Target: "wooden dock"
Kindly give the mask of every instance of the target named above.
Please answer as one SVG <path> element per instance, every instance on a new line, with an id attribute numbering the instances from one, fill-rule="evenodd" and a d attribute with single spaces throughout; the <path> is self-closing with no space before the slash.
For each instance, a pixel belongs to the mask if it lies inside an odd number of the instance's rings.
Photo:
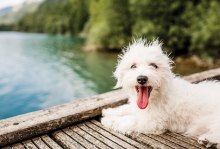
<path id="1" fill-rule="evenodd" d="M 127 103 L 127 94 L 122 90 L 116 90 L 110 92 L 65 104 L 34 112 L 2 120 L 0 120 L 0 147 L 7 149 L 58 149 L 62 148 L 75 149 L 87 148 L 89 149 L 98 148 L 102 149 L 106 148 L 115 149 L 127 149 L 140 148 L 140 149 L 151 148 L 205 148 L 197 143 L 197 140 L 193 138 L 189 138 L 175 133 L 167 132 L 161 135 L 152 135 L 138 134 L 134 132 L 127 136 L 121 134 L 104 127 L 99 121 L 101 115 L 101 111 L 103 108 L 119 106 Z M 190 82 L 197 82 L 211 78 L 220 79 L 220 68 L 219 68 L 183 77 Z"/>

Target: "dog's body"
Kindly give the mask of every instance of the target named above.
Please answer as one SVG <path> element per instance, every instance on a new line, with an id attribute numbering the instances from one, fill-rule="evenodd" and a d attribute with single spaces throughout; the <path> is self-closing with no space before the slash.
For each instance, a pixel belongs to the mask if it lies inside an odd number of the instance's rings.
<path id="1" fill-rule="evenodd" d="M 220 83 L 216 81 L 204 81 L 198 84 L 192 84 L 174 75 L 171 70 L 171 61 L 166 54 L 163 53 L 161 49 L 161 44 L 156 40 L 147 44 L 144 40 L 140 39 L 129 46 L 127 48 L 121 56 L 116 70 L 114 74 L 118 81 L 116 87 L 123 87 L 127 92 L 129 96 L 129 103 L 120 107 L 103 110 L 103 117 L 101 121 L 103 125 L 117 131 L 124 133 L 129 133 L 133 131 L 148 134 L 161 134 L 167 130 L 191 136 L 197 137 L 199 143 L 208 146 L 206 147 L 214 146 L 220 149 Z"/>

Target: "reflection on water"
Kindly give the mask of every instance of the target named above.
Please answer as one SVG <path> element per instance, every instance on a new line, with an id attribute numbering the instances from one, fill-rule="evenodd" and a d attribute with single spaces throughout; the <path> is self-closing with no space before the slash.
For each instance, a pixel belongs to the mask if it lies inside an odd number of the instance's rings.
<path id="1" fill-rule="evenodd" d="M 115 82 L 114 78 L 112 78 L 112 72 L 114 69 L 117 57 L 116 54 L 92 52 L 83 52 L 81 49 L 84 39 L 72 37 L 38 34 L 31 34 L 11 32 L 0 32 L 0 119 L 38 110 L 83 98 L 108 91 L 114 86 Z"/>

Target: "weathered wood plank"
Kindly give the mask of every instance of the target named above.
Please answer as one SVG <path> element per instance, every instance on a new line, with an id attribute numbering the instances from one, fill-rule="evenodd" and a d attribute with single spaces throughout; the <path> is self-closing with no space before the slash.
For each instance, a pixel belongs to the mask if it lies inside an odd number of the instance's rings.
<path id="1" fill-rule="evenodd" d="M 175 144 L 175 143 L 169 140 L 165 139 L 161 137 L 159 136 L 161 135 L 155 135 L 147 134 L 149 135 L 144 135 L 151 138 L 155 140 L 168 146 L 172 148 L 180 149 L 184 149 L 185 147 L 178 145 L 180 144 Z"/>
<path id="2" fill-rule="evenodd" d="M 63 147 L 66 149 L 86 149 L 77 142 L 71 138 L 63 132 L 59 130 L 60 131 L 57 131 L 53 133 L 52 134 L 53 138 L 54 136 L 55 141 L 59 143 Z"/>
<path id="3" fill-rule="evenodd" d="M 138 142 L 139 142 L 145 145 L 150 148 L 155 148 L 168 149 L 172 149 L 172 147 L 168 146 L 167 145 L 160 142 L 149 137 L 145 135 L 132 132 L 132 133 L 128 135 L 129 137 L 137 141 Z"/>
<path id="4" fill-rule="evenodd" d="M 84 124 L 86 125 L 95 131 L 99 132 L 100 134 L 110 139 L 114 142 L 116 142 L 116 143 L 121 145 L 122 146 L 126 148 L 133 149 L 137 148 L 131 145 L 126 142 L 125 142 L 119 138 L 106 131 L 90 122 L 85 122 Z"/>
<path id="5" fill-rule="evenodd" d="M 220 68 L 216 68 L 218 69 L 213 69 L 205 71 L 198 73 L 193 74 L 186 76 L 182 77 L 185 79 L 190 82 L 197 82 L 208 79 L 213 78 L 220 76 Z"/>
<path id="6" fill-rule="evenodd" d="M 41 138 L 50 148 L 55 149 L 62 149 L 62 147 L 61 147 L 53 140 L 47 135 L 43 135 L 42 137 L 41 135 Z"/>
<path id="7" fill-rule="evenodd" d="M 31 140 L 27 140 L 22 142 L 25 147 L 25 148 L 30 149 L 38 149 Z"/>
<path id="8" fill-rule="evenodd" d="M 184 142 L 191 145 L 192 146 L 194 146 L 198 148 L 205 149 L 207 149 L 203 146 L 198 144 L 197 140 L 192 138 L 186 137 L 176 133 L 166 132 L 165 134 L 168 136 L 170 136 Z"/>
<path id="9" fill-rule="evenodd" d="M 117 90 L 110 92 L 106 93 L 81 100 L 62 105 L 39 111 L 26 114 L 3 120 L 0 120 L 0 147 L 11 143 L 16 142 L 48 132 L 59 128 L 63 128 L 70 125 L 80 121 L 100 115 L 102 108 L 113 107 L 127 103 L 127 96 L 125 92 L 121 90 Z"/>
<path id="10" fill-rule="evenodd" d="M 35 137 L 37 138 L 33 138 L 32 140 L 37 147 L 41 149 L 50 149 L 41 139 L 40 137 Z"/>
<path id="11" fill-rule="evenodd" d="M 20 143 L 15 143 L 17 144 L 13 144 L 12 147 L 14 149 L 25 149 L 23 145 Z"/>
<path id="12" fill-rule="evenodd" d="M 70 127 L 73 131 L 78 133 L 79 135 L 88 140 L 92 142 L 98 147 L 101 149 L 110 149 L 112 148 L 108 146 L 92 136 L 92 135 L 89 134 L 85 131 L 76 126 L 71 126 L 73 127 Z"/>
<path id="13" fill-rule="evenodd" d="M 79 135 L 75 132 L 74 132 L 70 129 L 69 128 L 66 128 L 62 130 L 67 134 L 73 139 L 83 146 L 84 147 L 88 149 L 92 149 L 90 148 L 94 149 L 98 149 L 96 146 L 84 138 Z"/>
<path id="14" fill-rule="evenodd" d="M 163 134 L 159 135 L 159 136 L 166 140 L 170 141 L 181 146 L 185 148 L 196 149 L 198 149 L 198 147 L 193 146 L 178 139 L 177 139 L 165 134 Z"/>
<path id="15" fill-rule="evenodd" d="M 107 138 L 99 133 L 90 128 L 84 124 L 79 124 L 78 126 L 85 131 L 100 141 L 104 143 L 112 148 L 121 149 L 123 149 L 123 147 L 116 143 L 111 140 L 109 139 L 111 138 Z"/>
<path id="16" fill-rule="evenodd" d="M 144 146 L 138 142 L 135 141 L 131 139 L 120 133 L 118 133 L 114 131 L 113 131 L 110 129 L 105 127 L 99 122 L 95 120 L 91 120 L 90 122 L 94 124 L 103 129 L 109 133 L 110 133 L 124 141 L 136 147 L 136 148 L 140 148 L 141 149 L 146 148 L 146 146 Z"/>

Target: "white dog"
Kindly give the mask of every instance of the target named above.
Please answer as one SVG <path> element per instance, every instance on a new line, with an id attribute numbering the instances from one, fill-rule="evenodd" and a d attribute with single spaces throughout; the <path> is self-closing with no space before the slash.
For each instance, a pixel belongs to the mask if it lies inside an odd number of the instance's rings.
<path id="1" fill-rule="evenodd" d="M 192 84 L 174 75 L 171 70 L 172 61 L 168 57 L 161 49 L 161 44 L 158 40 L 148 43 L 142 39 L 136 40 L 124 50 L 123 54 L 119 56 L 119 62 L 114 75 L 117 79 L 116 88 L 121 87 L 126 90 L 129 96 L 129 103 L 125 105 L 115 108 L 111 108 L 103 110 L 103 117 L 100 122 L 105 126 L 121 133 L 128 134 L 133 131 L 146 134 L 161 134 L 167 130 L 198 138 L 198 142 L 208 147 L 220 148 L 220 83 L 217 81 L 204 81 L 198 84 Z"/>

